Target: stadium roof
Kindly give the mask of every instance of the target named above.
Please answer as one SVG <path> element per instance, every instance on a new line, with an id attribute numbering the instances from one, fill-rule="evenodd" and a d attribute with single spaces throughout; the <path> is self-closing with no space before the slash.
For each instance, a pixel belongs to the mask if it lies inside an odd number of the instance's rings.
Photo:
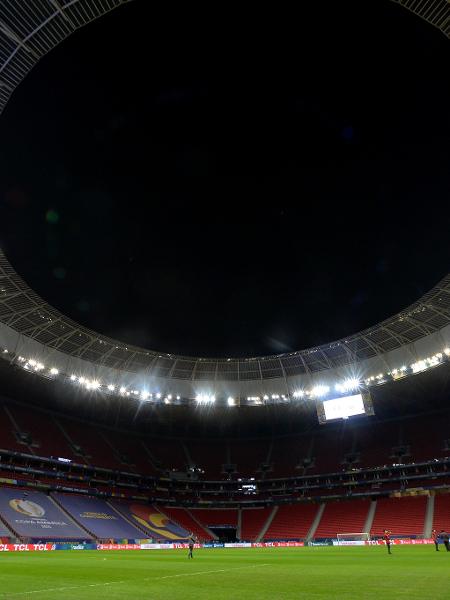
<path id="1" fill-rule="evenodd" d="M 76 323 L 52 307 L 29 288 L 10 265 L 4 254 L 0 250 L 0 345 L 16 354 L 50 356 L 54 364 L 68 372 L 89 365 L 93 368 L 133 374 L 144 374 L 155 379 L 187 382 L 248 384 L 245 389 L 248 394 L 261 382 L 273 382 L 289 390 L 288 380 L 293 378 L 297 385 L 306 377 L 310 384 L 327 372 L 333 372 L 333 378 L 344 368 L 359 365 L 362 376 L 381 371 L 387 371 L 402 364 L 408 364 L 440 351 L 448 345 L 450 326 L 450 274 L 417 302 L 397 315 L 359 333 L 321 346 L 290 353 L 265 357 L 209 359 L 173 355 L 131 346 L 109 338 Z M 38 61 L 48 52 L 76 30 L 130 0 L 30 0 L 25 3 L 20 0 L 4 0 L 0 5 L 0 113 L 15 89 Z M 450 37 L 450 0 L 393 0 L 441 30 L 446 36 Z"/>
<path id="2" fill-rule="evenodd" d="M 166 379 L 215 382 L 220 381 L 256 381 L 288 378 L 294 376 L 311 375 L 379 359 L 391 369 L 402 364 L 421 359 L 424 351 L 433 354 L 448 345 L 450 330 L 450 274 L 419 300 L 403 311 L 379 324 L 353 335 L 324 345 L 286 354 L 240 359 L 227 358 L 215 359 L 189 357 L 162 353 L 128 345 L 100 334 L 76 323 L 51 306 L 31 289 L 14 270 L 4 254 L 0 250 L 0 343 L 10 351 L 27 355 L 52 355 L 54 361 L 61 365 L 61 356 L 67 362 L 71 357 L 101 367 L 138 374 L 144 372 L 149 376 Z M 397 357 L 395 365 L 388 357 L 394 353 Z M 425 350 L 419 350 L 424 342 Z"/>
<path id="3" fill-rule="evenodd" d="M 4 108 L 14 90 L 38 61 L 53 48 L 78 29 L 130 0 L 29 0 L 25 3 L 21 0 L 3 0 L 0 6 L 0 114 Z M 450 0 L 391 0 L 411 11 L 442 31 L 446 36 L 450 38 Z"/>

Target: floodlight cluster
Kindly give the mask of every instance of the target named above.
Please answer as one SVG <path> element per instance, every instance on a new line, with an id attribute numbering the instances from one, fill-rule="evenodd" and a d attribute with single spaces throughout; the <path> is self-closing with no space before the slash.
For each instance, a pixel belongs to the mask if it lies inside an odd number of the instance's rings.
<path id="1" fill-rule="evenodd" d="M 198 394 L 195 398 L 196 401 L 201 404 L 210 404 L 214 403 L 216 399 L 215 395 L 203 394 Z"/>
<path id="2" fill-rule="evenodd" d="M 276 393 L 247 396 L 243 398 L 230 396 L 217 399 L 230 407 L 238 406 L 242 403 L 250 405 L 257 405 L 269 403 L 281 403 L 302 400 L 306 401 L 347 394 L 351 392 L 392 381 L 430 369 L 450 360 L 450 348 L 446 346 L 443 350 L 433 355 L 416 361 L 408 366 L 404 365 L 387 372 L 369 376 L 362 380 L 355 376 L 336 382 L 333 386 L 326 383 L 317 383 L 309 389 L 297 389 L 280 394 Z M 122 384 L 105 382 L 75 373 L 67 375 L 54 366 L 47 366 L 36 357 L 30 357 L 16 356 L 5 348 L 0 353 L 11 356 L 5 357 L 12 364 L 18 363 L 25 371 L 36 373 L 49 379 L 56 379 L 69 382 L 91 392 L 101 392 L 109 394 L 128 397 L 145 402 L 152 402 L 168 404 L 183 402 L 195 402 L 199 405 L 211 405 L 216 403 L 216 394 L 200 390 L 194 398 L 187 398 L 171 392 L 151 391 L 146 387 L 139 389 Z"/>

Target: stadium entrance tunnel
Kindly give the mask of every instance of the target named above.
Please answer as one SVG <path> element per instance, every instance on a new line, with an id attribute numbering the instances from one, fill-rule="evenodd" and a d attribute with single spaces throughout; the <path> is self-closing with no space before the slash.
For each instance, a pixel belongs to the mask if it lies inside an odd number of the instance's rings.
<path id="1" fill-rule="evenodd" d="M 214 527 L 209 527 L 210 531 L 218 537 L 218 541 L 222 543 L 232 543 L 238 541 L 236 536 L 237 532 L 236 527 L 228 526 L 219 527 L 221 526 L 216 526 Z"/>

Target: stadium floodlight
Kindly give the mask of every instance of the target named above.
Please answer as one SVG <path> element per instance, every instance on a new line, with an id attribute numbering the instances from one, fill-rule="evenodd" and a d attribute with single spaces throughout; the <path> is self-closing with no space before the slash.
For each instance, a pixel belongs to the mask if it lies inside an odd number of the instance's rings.
<path id="1" fill-rule="evenodd" d="M 148 399 L 150 395 L 149 392 L 145 391 L 144 390 L 141 394 L 141 396 L 143 400 L 147 400 Z"/>
<path id="2" fill-rule="evenodd" d="M 360 383 L 358 379 L 354 378 L 351 378 L 347 379 L 342 382 L 336 384 L 335 387 L 336 391 L 343 393 L 347 393 L 348 392 L 359 388 L 360 387 Z"/>
<path id="3" fill-rule="evenodd" d="M 269 396 L 267 394 L 263 396 L 263 398 L 265 401 L 269 400 Z"/>
<path id="4" fill-rule="evenodd" d="M 57 375 L 59 374 L 59 370 L 58 369 L 53 367 L 53 368 L 50 369 L 50 373 L 53 375 Z"/>
<path id="5" fill-rule="evenodd" d="M 164 400 L 164 403 L 167 404 L 165 405 L 170 404 L 170 400 L 166 397 Z"/>
<path id="6" fill-rule="evenodd" d="M 29 365 L 34 366 L 32 367 L 36 366 L 37 362 L 33 359 L 31 359 L 28 361 Z"/>
<path id="7" fill-rule="evenodd" d="M 160 394 L 162 393 L 157 393 L 156 395 L 157 399 L 160 399 L 162 395 Z"/>
<path id="8" fill-rule="evenodd" d="M 34 367 L 36 371 L 40 371 L 44 369 L 45 367 L 42 363 L 38 362 L 37 362 Z"/>
<path id="9" fill-rule="evenodd" d="M 122 386 L 121 388 L 120 386 L 120 392 L 121 394 L 125 394 L 126 392 L 126 388 Z"/>
<path id="10" fill-rule="evenodd" d="M 97 380 L 93 380 L 91 383 L 92 389 L 98 389 L 100 386 L 101 385 L 99 381 Z"/>
<path id="11" fill-rule="evenodd" d="M 167 396 L 168 400 L 172 400 L 172 395 L 170 394 Z"/>
<path id="12" fill-rule="evenodd" d="M 235 404 L 235 399 L 233 397 L 229 396 L 227 400 L 228 407 L 229 406 L 234 406 Z"/>
<path id="13" fill-rule="evenodd" d="M 449 347 L 445 347 L 447 348 L 444 348 L 443 352 L 448 356 L 450 355 L 450 349 Z"/>
<path id="14" fill-rule="evenodd" d="M 115 390 L 115 386 L 111 384 L 110 383 L 107 387 L 107 388 L 109 391 L 113 391 Z"/>
<path id="15" fill-rule="evenodd" d="M 178 394 L 176 397 L 177 400 L 180 400 L 180 396 Z"/>
<path id="16" fill-rule="evenodd" d="M 196 399 L 197 402 L 202 403 L 214 403 L 215 401 L 215 397 L 214 395 L 202 394 L 198 394 L 195 399 Z"/>
<path id="17" fill-rule="evenodd" d="M 71 382 L 72 381 L 75 381 L 77 379 L 76 375 L 72 374 L 70 377 Z"/>
<path id="18" fill-rule="evenodd" d="M 330 389 L 329 386 L 323 385 L 316 385 L 311 391 L 311 395 L 314 397 L 320 397 L 324 396 L 328 393 Z"/>
<path id="19" fill-rule="evenodd" d="M 85 383 L 86 379 L 82 376 L 78 378 L 78 382 L 81 384 Z"/>
<path id="20" fill-rule="evenodd" d="M 294 392 L 293 395 L 294 398 L 300 398 L 304 397 L 304 393 L 305 394 L 303 390 L 298 390 Z"/>

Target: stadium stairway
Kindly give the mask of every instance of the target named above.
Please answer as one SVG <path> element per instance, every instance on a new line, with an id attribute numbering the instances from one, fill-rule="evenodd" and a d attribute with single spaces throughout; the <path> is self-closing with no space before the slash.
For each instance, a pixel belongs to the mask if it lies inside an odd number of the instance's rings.
<path id="1" fill-rule="evenodd" d="M 321 521 L 325 507 L 325 503 L 323 503 L 319 505 L 319 506 L 316 514 L 309 530 L 305 538 L 306 541 L 313 539 L 315 535 Z"/>
<path id="2" fill-rule="evenodd" d="M 372 529 L 376 508 L 376 500 L 372 500 L 370 504 L 369 510 L 366 519 L 365 524 L 364 522 L 363 532 L 370 532 Z"/>
<path id="3" fill-rule="evenodd" d="M 68 511 L 62 505 L 59 501 L 50 494 L 49 499 L 71 522 L 77 526 L 83 531 L 87 534 L 87 539 L 96 539 L 95 535 L 80 523 L 74 519 Z"/>
<path id="4" fill-rule="evenodd" d="M 321 506 L 316 504 L 302 503 L 297 504 L 281 505 L 275 514 L 271 523 L 263 537 L 265 540 L 300 539 L 304 539 L 309 535 L 314 535 L 314 526 L 318 516 L 320 519 L 320 511 L 323 510 Z"/>
<path id="5" fill-rule="evenodd" d="M 431 494 L 428 498 L 426 510 L 425 520 L 424 527 L 424 533 L 423 531 L 424 538 L 430 538 L 433 526 L 434 514 L 435 496 Z"/>
<path id="6" fill-rule="evenodd" d="M 278 511 L 279 507 L 275 506 L 271 511 L 267 519 L 263 525 L 259 533 L 256 538 L 256 541 L 259 542 L 263 540 L 275 517 Z"/>
<path id="7" fill-rule="evenodd" d="M 0 514 L 0 529 L 5 530 L 5 532 L 9 533 L 12 535 L 9 537 L 14 537 L 18 539 L 21 539 L 19 535 L 14 530 L 11 526 L 11 525 L 6 522 Z"/>
<path id="8" fill-rule="evenodd" d="M 241 534 L 242 530 L 242 510 L 240 507 L 238 510 L 237 525 L 236 532 L 236 536 L 237 540 L 241 540 L 242 538 Z"/>

